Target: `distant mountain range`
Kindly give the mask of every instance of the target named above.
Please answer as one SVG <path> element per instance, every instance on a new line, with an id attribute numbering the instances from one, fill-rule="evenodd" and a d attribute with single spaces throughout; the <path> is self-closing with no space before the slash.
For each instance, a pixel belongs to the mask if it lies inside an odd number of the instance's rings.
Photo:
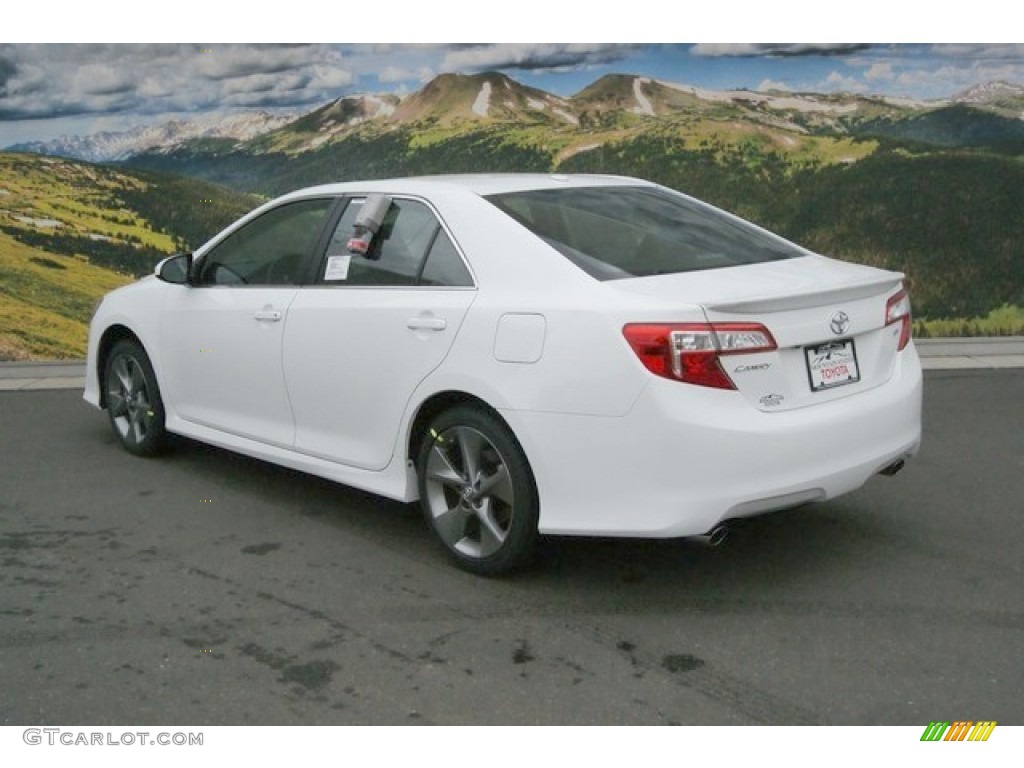
<path id="1" fill-rule="evenodd" d="M 1024 86 L 1001 82 L 979 84 L 944 100 L 923 101 L 842 93 L 827 94 L 745 90 L 717 91 L 635 75 L 617 74 L 604 76 L 568 99 L 519 83 L 500 72 L 472 75 L 442 74 L 403 99 L 393 94 L 345 96 L 301 115 L 282 115 L 263 112 L 241 113 L 222 118 L 200 117 L 140 127 L 125 132 L 107 132 L 13 145 L 7 149 L 100 162 L 123 162 L 139 155 L 197 151 L 298 154 L 323 148 L 354 133 L 414 126 L 447 130 L 498 125 L 545 126 L 562 134 L 576 132 L 580 137 L 574 151 L 593 144 L 585 134 L 601 128 L 634 129 L 656 123 L 684 119 L 728 119 L 797 135 L 820 134 L 836 136 L 870 137 L 876 135 L 950 147 L 1024 142 Z M 575 142 L 563 141 L 570 153 Z"/>
<path id="2" fill-rule="evenodd" d="M 217 138 L 244 141 L 284 126 L 295 120 L 295 114 L 277 115 L 264 112 L 239 113 L 225 118 L 198 117 L 186 120 L 172 120 L 154 125 L 140 126 L 127 131 L 115 132 L 104 131 L 84 136 L 66 136 L 46 142 L 30 142 L 12 145 L 8 150 L 64 157 L 92 162 L 117 162 L 148 151 L 169 149 L 194 139 Z"/>
<path id="3" fill-rule="evenodd" d="M 0 300 L 22 301 L 40 275 L 52 278 L 61 271 L 47 264 L 85 256 L 91 264 L 139 274 L 170 249 L 197 246 L 254 201 L 245 192 L 264 197 L 323 182 L 439 173 L 520 171 L 618 174 L 645 178 L 688 193 L 750 219 L 820 253 L 899 270 L 907 275 L 917 316 L 933 319 L 979 317 L 1006 304 L 1024 307 L 1024 162 L 1024 87 L 1008 83 L 982 83 L 944 100 L 927 102 L 849 94 L 709 90 L 631 74 L 606 75 L 568 99 L 528 87 L 498 72 L 440 76 L 409 96 L 364 95 L 339 98 L 301 115 L 240 114 L 223 121 L 193 120 L 18 148 L 24 153 L 0 157 L 0 255 Z M 48 157 L 41 153 L 59 153 L 118 165 L 98 166 Z M 23 284 L 4 277 L 5 257 L 25 275 Z M 96 207 L 96 214 L 78 215 L 83 205 Z"/>
<path id="4" fill-rule="evenodd" d="M 996 110 L 1001 111 L 1005 110 L 1007 115 L 1013 117 L 1024 117 L 1024 86 L 998 81 L 973 86 L 953 96 L 951 100 L 956 103 L 976 105 L 987 105 Z"/>

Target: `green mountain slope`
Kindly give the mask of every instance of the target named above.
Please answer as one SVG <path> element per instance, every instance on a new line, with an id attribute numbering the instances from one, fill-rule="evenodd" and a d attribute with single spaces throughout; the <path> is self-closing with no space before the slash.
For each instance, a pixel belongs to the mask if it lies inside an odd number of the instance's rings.
<path id="1" fill-rule="evenodd" d="M 1024 121 L 1017 116 L 1012 117 L 966 105 L 957 104 L 947 107 L 917 114 L 899 119 L 883 118 L 867 121 L 858 127 L 859 133 L 945 147 L 989 147 L 1011 153 L 1024 152 Z"/>
<path id="2" fill-rule="evenodd" d="M 708 145 L 760 144 L 795 165 L 854 161 L 872 151 L 871 142 L 857 143 L 840 119 L 853 113 L 874 118 L 907 111 L 861 98 L 703 91 L 633 75 L 607 75 L 571 98 L 565 99 L 519 84 L 501 73 L 472 75 L 441 75 L 404 100 L 362 96 L 337 100 L 247 143 L 186 142 L 175 149 L 137 155 L 129 165 L 191 175 L 243 190 L 273 195 L 307 183 L 402 174 L 512 170 L 552 170 L 572 155 L 652 132 L 671 134 L 676 142 L 693 150 Z"/>
<path id="3" fill-rule="evenodd" d="M 197 180 L 168 177 L 150 172 L 124 171 L 90 164 L 23 154 L 0 153 L 0 360 L 81 357 L 85 352 L 87 325 L 95 302 L 106 292 L 152 270 L 157 260 L 172 252 L 197 245 L 256 203 L 254 199 Z"/>
<path id="4" fill-rule="evenodd" d="M 713 202 L 821 252 L 907 271 L 913 282 L 915 310 L 922 317 L 962 317 L 985 314 L 1007 303 L 1022 303 L 1020 266 L 1024 261 L 1022 153 L 1024 149 L 1024 121 L 1010 115 L 1022 99 L 1020 88 L 992 83 L 961 94 L 956 102 L 912 102 L 856 95 L 708 90 L 628 74 L 606 75 L 569 99 L 555 101 L 498 73 L 470 76 L 442 75 L 383 115 L 354 121 L 337 130 L 340 105 L 301 119 L 253 142 L 214 152 L 192 143 L 171 152 L 135 157 L 131 164 L 192 175 L 268 196 L 315 183 L 416 174 L 511 171 L 616 173 L 654 180 Z M 330 132 L 320 131 L 332 119 Z"/>
<path id="5" fill-rule="evenodd" d="M 902 148 L 883 146 L 857 162 L 795 168 L 777 154 L 746 145 L 696 151 L 680 149 L 668 137 L 648 135 L 619 142 L 572 158 L 560 166 L 560 171 L 631 173 L 686 192 L 744 216 L 819 253 L 906 272 L 910 281 L 915 314 L 924 317 L 967 317 L 982 315 L 1006 304 L 1024 306 L 1024 191 L 1024 161 L 999 154 L 953 150 L 910 152 Z"/>

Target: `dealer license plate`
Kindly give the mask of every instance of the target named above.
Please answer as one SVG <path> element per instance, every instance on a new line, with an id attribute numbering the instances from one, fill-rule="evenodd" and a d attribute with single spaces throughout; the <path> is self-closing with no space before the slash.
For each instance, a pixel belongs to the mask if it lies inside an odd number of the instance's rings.
<path id="1" fill-rule="evenodd" d="M 812 391 L 819 391 L 860 381 L 860 376 L 853 339 L 834 341 L 805 348 L 808 371 Z"/>

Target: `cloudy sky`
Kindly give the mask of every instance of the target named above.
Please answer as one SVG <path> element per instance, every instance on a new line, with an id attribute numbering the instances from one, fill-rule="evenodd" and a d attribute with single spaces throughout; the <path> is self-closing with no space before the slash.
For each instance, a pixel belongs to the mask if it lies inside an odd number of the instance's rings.
<path id="1" fill-rule="evenodd" d="M 125 128 L 188 114 L 233 112 L 256 109 L 301 113 L 339 96 L 369 92 L 411 93 L 439 73 L 501 70 L 522 82 L 568 97 L 607 72 L 626 72 L 717 89 L 745 88 L 827 92 L 848 91 L 927 99 L 944 98 L 976 83 L 1000 80 L 1024 84 L 1024 45 L 1016 44 L 650 44 L 538 43 L 516 44 L 300 44 L 282 45 L 216 44 L 0 44 L 0 148 L 18 142 Z"/>

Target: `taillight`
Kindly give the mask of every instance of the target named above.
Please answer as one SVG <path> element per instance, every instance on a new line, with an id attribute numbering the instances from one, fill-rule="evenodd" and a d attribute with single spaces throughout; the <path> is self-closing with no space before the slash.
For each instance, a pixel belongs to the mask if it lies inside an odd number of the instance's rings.
<path id="1" fill-rule="evenodd" d="M 626 325 L 622 330 L 625 338 L 646 368 L 657 376 L 709 387 L 734 390 L 735 386 L 720 364 L 719 356 L 770 351 L 777 348 L 774 338 L 763 325 L 739 323 L 701 323 L 667 324 L 638 323 Z"/>
<path id="2" fill-rule="evenodd" d="M 904 289 L 888 299 L 886 307 L 886 315 L 885 322 L 886 326 L 896 323 L 901 323 L 898 346 L 898 350 L 903 350 L 910 341 L 912 324 L 911 315 L 911 307 L 908 292 Z"/>

